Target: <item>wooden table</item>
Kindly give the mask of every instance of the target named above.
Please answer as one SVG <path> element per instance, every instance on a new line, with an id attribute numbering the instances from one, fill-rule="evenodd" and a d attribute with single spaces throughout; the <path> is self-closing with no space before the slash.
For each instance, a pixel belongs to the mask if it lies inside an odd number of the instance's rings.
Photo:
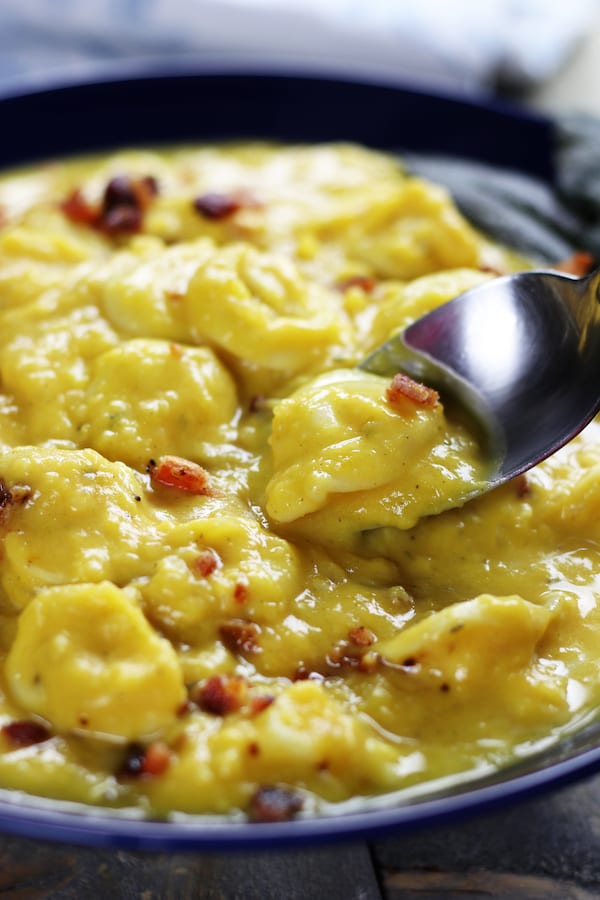
<path id="1" fill-rule="evenodd" d="M 542 900 L 586 900 L 600 897 L 600 775 L 545 797 L 441 827 L 366 842 L 247 853 L 176 854 L 129 852 L 58 845 L 7 836 L 0 839 L 0 897 L 15 900 L 34 900 L 38 898 L 164 900 L 203 898 L 210 900 L 396 900 L 445 900 L 491 898 Z"/>

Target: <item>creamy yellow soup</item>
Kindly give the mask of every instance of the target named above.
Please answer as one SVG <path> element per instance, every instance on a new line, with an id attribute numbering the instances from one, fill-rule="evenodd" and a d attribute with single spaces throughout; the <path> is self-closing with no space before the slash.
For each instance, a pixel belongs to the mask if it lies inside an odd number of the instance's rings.
<path id="1" fill-rule="evenodd" d="M 463 291 L 520 264 L 468 225 L 444 190 L 405 173 L 396 159 L 352 145 L 297 147 L 244 144 L 126 152 L 7 173 L 0 181 L 0 787 L 89 804 L 135 808 L 148 815 L 217 813 L 263 821 L 315 814 L 356 797 L 375 796 L 494 770 L 593 717 L 599 702 L 600 447 L 596 424 L 535 471 L 478 500 L 460 505 L 485 466 L 477 440 L 425 385 L 361 371 L 357 363 L 397 330 Z"/>

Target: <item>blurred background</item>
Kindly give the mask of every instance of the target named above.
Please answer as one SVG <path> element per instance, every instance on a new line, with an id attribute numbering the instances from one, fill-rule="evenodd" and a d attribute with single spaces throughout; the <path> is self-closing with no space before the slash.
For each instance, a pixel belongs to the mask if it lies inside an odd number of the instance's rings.
<path id="1" fill-rule="evenodd" d="M 544 108 L 600 113 L 600 3 L 596 0 L 376 0 L 123 0 L 0 0 L 0 90 L 11 90 L 23 84 L 85 76 L 91 68 L 113 67 L 116 60 L 129 64 L 201 63 L 205 66 L 273 67 L 370 78 L 472 96 L 500 96 Z"/>

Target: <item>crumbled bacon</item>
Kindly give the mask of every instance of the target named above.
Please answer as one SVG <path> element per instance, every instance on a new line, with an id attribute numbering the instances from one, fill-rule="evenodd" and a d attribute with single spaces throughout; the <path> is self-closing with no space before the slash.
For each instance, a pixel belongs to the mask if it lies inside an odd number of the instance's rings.
<path id="1" fill-rule="evenodd" d="M 137 743 L 130 744 L 123 762 L 117 776 L 122 778 L 131 777 L 148 776 L 152 777 L 164 774 L 170 763 L 171 755 L 168 747 L 163 741 L 154 741 L 146 748 Z"/>
<path id="2" fill-rule="evenodd" d="M 2 726 L 2 734 L 13 747 L 20 748 L 25 747 L 44 742 L 52 736 L 49 731 L 44 725 L 28 720 L 16 720 Z"/>
<path id="3" fill-rule="evenodd" d="M 93 204 L 86 200 L 80 189 L 76 189 L 59 205 L 63 212 L 73 222 L 90 226 L 108 235 L 134 234 L 142 229 L 143 217 L 152 200 L 158 194 L 158 184 L 154 176 L 131 177 L 127 175 L 117 175 L 107 183 L 100 204 Z"/>
<path id="4" fill-rule="evenodd" d="M 341 640 L 335 643 L 326 655 L 322 664 L 318 666 L 316 671 L 326 676 L 335 672 L 342 668 L 356 669 L 363 672 L 372 672 L 379 666 L 380 660 L 379 654 L 370 648 L 376 640 L 376 636 L 368 629 L 360 627 L 350 631 L 348 640 Z M 315 677 L 315 671 L 307 677 Z"/>
<path id="5" fill-rule="evenodd" d="M 234 195 L 214 192 L 204 194 L 196 198 L 193 202 L 194 209 L 206 218 L 213 220 L 220 220 L 230 217 L 240 209 L 240 204 Z"/>
<path id="6" fill-rule="evenodd" d="M 256 208 L 261 205 L 250 192 L 242 190 L 227 192 L 208 192 L 194 199 L 192 207 L 206 219 L 217 221 L 229 218 L 243 208 Z"/>
<path id="7" fill-rule="evenodd" d="M 204 548 L 191 563 L 191 568 L 194 573 L 202 577 L 208 577 L 220 566 L 220 559 L 216 552 L 210 548 Z"/>
<path id="8" fill-rule="evenodd" d="M 364 626 L 358 626 L 352 629 L 351 629 L 348 636 L 351 643 L 358 647 L 369 647 L 375 642 L 376 638 L 373 632 Z"/>
<path id="9" fill-rule="evenodd" d="M 392 406 L 401 405 L 404 401 L 408 400 L 418 406 L 422 406 L 428 408 L 433 408 L 437 406 L 439 402 L 439 395 L 437 391 L 421 383 L 415 381 L 408 376 L 402 373 L 397 373 L 393 378 L 391 383 L 386 392 L 386 397 L 388 401 Z"/>
<path id="10" fill-rule="evenodd" d="M 185 295 L 182 291 L 176 290 L 172 290 L 168 289 L 163 292 L 166 298 L 169 302 L 177 303 L 182 301 Z"/>
<path id="11" fill-rule="evenodd" d="M 168 746 L 163 742 L 157 740 L 150 744 L 146 750 L 143 758 L 142 767 L 142 774 L 153 776 L 157 776 L 165 772 L 170 765 L 171 755 Z"/>
<path id="12" fill-rule="evenodd" d="M 158 461 L 150 460 L 147 467 L 152 483 L 174 488 L 191 494 L 202 495 L 208 495 L 212 493 L 209 484 L 209 476 L 206 470 L 196 463 L 177 456 L 168 456 L 159 457 Z"/>
<path id="13" fill-rule="evenodd" d="M 292 679 L 294 682 L 308 680 L 310 676 L 310 672 L 302 662 L 296 669 L 292 676 Z"/>
<path id="14" fill-rule="evenodd" d="M 250 400 L 248 409 L 250 413 L 256 413 L 261 412 L 267 407 L 265 395 L 254 395 Z"/>
<path id="15" fill-rule="evenodd" d="M 158 181 L 152 176 L 146 176 L 135 178 L 125 175 L 117 175 L 108 182 L 103 195 L 103 208 L 105 212 L 118 208 L 134 208 L 144 212 L 158 193 Z"/>
<path id="16" fill-rule="evenodd" d="M 248 810 L 248 818 L 251 823 L 271 823 L 289 821 L 302 809 L 303 803 L 302 797 L 298 793 L 286 788 L 268 785 L 260 786 L 251 798 Z"/>
<path id="17" fill-rule="evenodd" d="M 9 516 L 11 508 L 14 502 L 13 494 L 12 493 L 7 486 L 4 480 L 0 476 L 0 525 L 5 524 Z"/>
<path id="18" fill-rule="evenodd" d="M 582 277 L 589 273 L 596 263 L 592 254 L 585 251 L 579 251 L 574 253 L 568 258 L 553 266 L 555 270 L 580 277 Z"/>
<path id="19" fill-rule="evenodd" d="M 240 676 L 224 675 L 216 675 L 210 677 L 201 687 L 193 691 L 191 698 L 203 711 L 222 716 L 240 709 L 246 701 L 248 692 L 248 682 Z"/>
<path id="20" fill-rule="evenodd" d="M 219 629 L 219 635 L 224 645 L 233 652 L 238 653 L 249 653 L 247 654 L 259 653 L 261 649 L 258 643 L 258 638 L 260 634 L 260 628 L 256 623 L 242 619 L 232 619 L 222 625 Z"/>
<path id="21" fill-rule="evenodd" d="M 193 709 L 193 705 L 190 699 L 186 699 L 180 704 L 176 710 L 176 716 L 180 718 L 184 717 L 190 713 Z"/>
<path id="22" fill-rule="evenodd" d="M 129 206 L 118 206 L 103 213 L 98 223 L 97 227 L 105 233 L 109 235 L 114 235 L 133 234 L 139 232 L 142 226 L 142 213 L 137 207 Z"/>
<path id="23" fill-rule="evenodd" d="M 249 595 L 249 587 L 248 583 L 244 580 L 238 580 L 234 586 L 233 595 L 235 602 L 241 604 L 245 603 L 248 599 Z"/>
<path id="24" fill-rule="evenodd" d="M 250 703 L 250 715 L 257 715 L 266 709 L 275 702 L 275 697 L 272 695 L 266 694 L 253 697 Z"/>
<path id="25" fill-rule="evenodd" d="M 521 474 L 515 477 L 514 481 L 516 493 L 518 498 L 522 498 L 528 496 L 532 490 L 531 484 L 525 472 Z"/>
<path id="26" fill-rule="evenodd" d="M 98 206 L 88 203 L 80 189 L 75 189 L 61 202 L 60 207 L 64 214 L 74 223 L 95 226 L 98 218 Z"/>
<path id="27" fill-rule="evenodd" d="M 338 290 L 343 292 L 353 287 L 357 287 L 369 294 L 373 292 L 377 286 L 377 281 L 374 277 L 366 275 L 356 275 L 350 277 L 338 280 L 335 285 Z"/>

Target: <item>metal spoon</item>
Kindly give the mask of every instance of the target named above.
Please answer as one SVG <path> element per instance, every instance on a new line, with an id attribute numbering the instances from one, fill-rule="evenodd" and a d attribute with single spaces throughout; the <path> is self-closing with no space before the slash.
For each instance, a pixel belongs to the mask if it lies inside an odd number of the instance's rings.
<path id="1" fill-rule="evenodd" d="M 368 356 L 360 367 L 378 374 L 387 375 L 400 371 L 439 390 L 443 399 L 455 400 L 472 415 L 482 430 L 491 462 L 488 476 L 478 493 L 485 493 L 539 463 L 574 437 L 600 409 L 600 268 L 583 278 L 550 272 L 526 272 L 495 279 L 461 295 L 410 325 Z"/>

